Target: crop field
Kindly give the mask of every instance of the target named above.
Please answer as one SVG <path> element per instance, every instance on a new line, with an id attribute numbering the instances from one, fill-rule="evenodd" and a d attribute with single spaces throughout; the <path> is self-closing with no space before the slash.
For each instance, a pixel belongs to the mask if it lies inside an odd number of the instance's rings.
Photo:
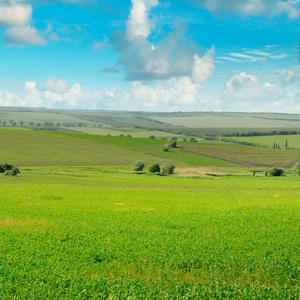
<path id="1" fill-rule="evenodd" d="M 237 145 L 222 145 L 199 144 L 195 145 L 191 143 L 182 145 L 182 151 L 187 151 L 188 153 L 192 153 L 219 159 L 224 160 L 238 164 L 251 167 L 277 167 L 290 168 L 294 166 L 300 159 L 300 151 L 271 149 Z"/>
<path id="2" fill-rule="evenodd" d="M 192 112 L 190 113 L 163 113 L 150 115 L 151 118 L 158 121 L 163 122 L 177 126 L 181 126 L 195 128 L 238 128 L 267 128 L 290 127 L 300 127 L 300 115 L 285 114 L 241 113 L 232 113 L 222 112 L 218 113 L 200 112 Z"/>
<path id="3" fill-rule="evenodd" d="M 166 142 L 161 140 L 156 140 L 137 138 L 124 138 L 109 136 L 101 136 L 81 134 L 74 134 L 13 129 L 0 129 L 0 149 L 2 162 L 8 162 L 20 166 L 127 166 L 131 168 L 133 164 L 136 160 L 143 160 L 146 165 L 154 163 L 171 163 L 178 167 L 189 166 L 197 167 L 204 166 L 221 166 L 225 167 L 236 166 L 259 167 L 279 167 L 290 168 L 300 161 L 300 151 L 290 151 L 260 148 L 246 146 L 208 143 L 209 141 L 194 143 L 182 142 L 178 142 L 178 148 L 173 148 L 166 152 L 161 149 Z"/>
<path id="4" fill-rule="evenodd" d="M 275 143 L 281 147 L 281 149 L 285 149 L 286 140 L 288 144 L 288 147 L 300 148 L 300 135 L 272 135 L 274 136 L 270 136 L 250 137 L 235 137 L 232 139 L 239 141 L 245 141 L 253 143 L 257 143 L 261 145 L 265 145 L 269 147 L 270 148 L 272 148 L 274 143 Z"/>
<path id="5" fill-rule="evenodd" d="M 164 152 L 161 148 L 165 141 L 158 140 L 126 138 L 103 136 L 98 136 L 79 134 L 73 134 L 12 129 L 0 129 L 0 150 L 2 162 L 9 162 L 18 166 L 120 166 L 132 166 L 136 160 L 142 160 L 148 165 L 152 163 L 170 163 L 179 166 L 237 166 L 237 164 L 223 160 L 186 152 L 177 149 L 173 149 L 168 152 Z"/>
<path id="6" fill-rule="evenodd" d="M 300 258 L 299 253 L 299 178 L 291 176 L 276 178 L 245 176 L 225 176 L 209 178 L 191 178 L 139 175 L 105 168 L 79 167 L 33 167 L 21 169 L 21 174 L 15 177 L 1 175 L 0 222 L 0 299 L 299 299 Z"/>

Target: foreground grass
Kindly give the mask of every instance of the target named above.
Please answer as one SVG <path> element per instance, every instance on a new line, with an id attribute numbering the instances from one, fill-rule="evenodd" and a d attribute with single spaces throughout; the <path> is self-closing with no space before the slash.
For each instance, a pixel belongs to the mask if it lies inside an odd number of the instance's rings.
<path id="1" fill-rule="evenodd" d="M 37 168 L 24 170 L 17 178 L 1 176 L 0 223 L 0 299 L 129 299 L 224 299 L 228 298 L 251 299 L 297 299 L 299 295 L 300 260 L 299 255 L 299 179 L 295 177 L 272 178 L 247 176 L 215 177 L 211 179 L 202 179 L 140 175 L 95 168 Z"/>

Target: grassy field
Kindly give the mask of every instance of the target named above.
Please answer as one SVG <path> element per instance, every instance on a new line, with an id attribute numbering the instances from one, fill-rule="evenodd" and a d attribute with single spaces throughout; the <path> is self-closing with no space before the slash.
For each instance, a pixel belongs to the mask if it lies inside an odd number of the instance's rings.
<path id="1" fill-rule="evenodd" d="M 299 299 L 300 258 L 299 253 L 299 179 L 295 177 L 276 178 L 245 176 L 224 176 L 207 179 L 201 178 L 164 177 L 132 174 L 104 168 L 45 167 L 21 169 L 19 177 L 1 176 L 0 221 L 0 299 Z"/>
<path id="2" fill-rule="evenodd" d="M 288 147 L 300 148 L 300 135 L 273 135 L 271 136 L 250 137 L 235 137 L 232 139 L 239 141 L 245 141 L 253 143 L 257 143 L 261 145 L 265 145 L 269 147 L 270 148 L 272 148 L 274 143 L 275 143 L 281 147 L 281 149 L 285 149 L 286 140 L 288 143 Z"/>
<path id="3" fill-rule="evenodd" d="M 115 165 L 132 167 L 136 160 L 142 160 L 148 165 L 152 163 L 170 163 L 179 166 L 237 166 L 237 164 L 218 159 L 181 151 L 180 149 L 173 149 L 168 152 L 164 152 L 161 148 L 166 142 L 161 140 L 141 139 L 75 134 L 12 129 L 0 129 L 0 145 L 1 161 L 11 163 L 18 166 L 115 166 Z"/>
<path id="4" fill-rule="evenodd" d="M 136 160 L 143 160 L 146 165 L 154 163 L 171 163 L 178 167 L 223 166 L 272 167 L 279 167 L 290 168 L 300 161 L 300 151 L 288 151 L 251 147 L 247 146 L 220 144 L 213 144 L 208 141 L 195 143 L 182 142 L 178 142 L 178 148 L 173 148 L 166 152 L 161 149 L 166 142 L 161 140 L 157 140 L 134 138 L 124 138 L 109 136 L 101 136 L 78 134 L 11 129 L 0 129 L 0 150 L 2 162 L 8 162 L 20 166 L 128 166 L 130 169 Z"/>
<path id="5" fill-rule="evenodd" d="M 158 121 L 163 122 L 177 126 L 181 126 L 195 128 L 222 128 L 226 127 L 231 128 L 267 128 L 290 127 L 300 127 L 300 115 L 286 114 L 248 113 L 236 113 L 222 112 L 218 113 L 212 112 L 192 112 L 190 113 L 163 113 L 150 115 L 150 117 Z"/>

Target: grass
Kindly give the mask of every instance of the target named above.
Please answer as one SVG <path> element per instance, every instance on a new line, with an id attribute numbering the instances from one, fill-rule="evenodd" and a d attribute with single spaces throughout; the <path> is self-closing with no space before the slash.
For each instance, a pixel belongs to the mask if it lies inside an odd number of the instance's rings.
<path id="1" fill-rule="evenodd" d="M 232 139 L 239 141 L 245 141 L 253 143 L 260 143 L 258 144 L 269 146 L 267 147 L 272 148 L 274 143 L 275 143 L 281 147 L 281 149 L 285 149 L 285 145 L 287 140 L 288 142 L 288 147 L 291 147 L 300 148 L 300 136 L 298 135 L 274 135 L 272 136 L 252 137 L 235 137 Z"/>
<path id="2" fill-rule="evenodd" d="M 238 164 L 251 167 L 277 167 L 290 168 L 295 165 L 296 161 L 300 161 L 300 151 L 286 151 L 271 149 L 261 148 L 246 146 L 237 145 L 199 144 L 197 145 L 190 143 L 183 145 L 182 150 L 187 152 L 224 160 Z"/>
<path id="3" fill-rule="evenodd" d="M 220 160 L 191 153 L 182 152 L 178 148 L 168 152 L 161 151 L 161 147 L 166 141 L 144 139 L 124 138 L 114 137 L 85 135 L 81 134 L 72 134 L 52 132 L 43 132 L 13 129 L 9 130 L 5 129 L 0 129 L 0 149 L 2 162 L 9 162 L 18 166 L 104 166 L 113 166 L 118 165 L 132 166 L 136 160 L 143 160 L 148 165 L 154 162 L 160 163 L 164 163 L 168 162 L 177 166 L 202 166 L 216 165 L 227 166 L 236 166 L 236 164 Z"/>
<path id="4" fill-rule="evenodd" d="M 7 299 L 210 299 L 295 299 L 299 298 L 300 259 L 299 254 L 299 179 L 295 177 L 272 178 L 247 176 L 230 176 L 202 179 L 137 175 L 111 169 L 86 167 L 74 168 L 59 167 L 31 168 L 22 169 L 18 178 L 1 176 L 0 221 L 0 298 Z"/>

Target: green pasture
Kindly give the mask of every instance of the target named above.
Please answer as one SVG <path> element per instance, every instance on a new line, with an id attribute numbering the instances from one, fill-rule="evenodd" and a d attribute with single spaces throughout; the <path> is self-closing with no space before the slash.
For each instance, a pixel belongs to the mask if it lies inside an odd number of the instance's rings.
<path id="1" fill-rule="evenodd" d="M 269 136 L 249 137 L 235 137 L 232 139 L 239 141 L 245 141 L 253 143 L 257 143 L 261 145 L 265 145 L 269 147 L 270 148 L 272 148 L 274 143 L 275 143 L 281 147 L 281 149 L 285 149 L 286 140 L 288 144 L 288 147 L 300 148 L 300 135 L 271 135 L 273 136 Z"/>
<path id="2" fill-rule="evenodd" d="M 189 153 L 197 154 L 210 157 L 219 159 L 224 160 L 238 164 L 251 167 L 275 167 L 290 168 L 294 166 L 300 159 L 300 151 L 286 150 L 281 150 L 237 145 L 200 144 L 200 143 L 196 145 L 191 143 L 187 143 L 182 145 L 182 151 L 186 151 Z"/>
<path id="3" fill-rule="evenodd" d="M 232 113 L 222 112 L 218 113 L 214 112 L 210 113 L 206 112 L 192 112 L 190 113 L 166 113 L 149 115 L 150 117 L 161 122 L 169 123 L 175 126 L 182 126 L 194 128 L 222 128 L 226 127 L 239 129 L 240 128 L 267 128 L 290 127 L 300 127 L 300 115 L 286 114 L 240 113 Z"/>
<path id="4" fill-rule="evenodd" d="M 136 160 L 143 160 L 146 165 L 154 163 L 170 163 L 179 166 L 237 166 L 237 164 L 216 158 L 208 157 L 183 151 L 180 148 L 176 149 L 172 149 L 168 152 L 165 152 L 160 148 L 167 142 L 160 140 L 126 138 L 65 133 L 10 129 L 0 129 L 0 145 L 1 161 L 11 163 L 18 166 L 123 166 L 130 166 L 130 169 Z"/>
<path id="5" fill-rule="evenodd" d="M 0 128 L 0 145 L 1 161 L 11 163 L 18 166 L 126 166 L 131 167 L 136 160 L 143 160 L 146 165 L 154 163 L 170 163 L 176 166 L 196 167 L 207 166 L 229 166 L 266 167 L 279 167 L 290 168 L 300 161 L 300 151 L 287 151 L 238 145 L 214 144 L 208 141 L 195 143 L 183 142 L 178 142 L 178 148 L 171 148 L 168 152 L 162 151 L 162 147 L 167 141 L 149 139 L 79 134 L 11 129 L 6 129 Z"/>
<path id="6" fill-rule="evenodd" d="M 127 136 L 125 135 L 130 135 L 135 138 L 149 138 L 152 134 L 157 139 L 165 138 L 170 139 L 174 137 L 175 137 L 179 140 L 183 141 L 183 138 L 189 139 L 193 136 L 188 135 L 184 135 L 165 132 L 164 131 L 148 130 L 143 129 L 125 128 L 110 128 L 88 127 L 79 127 L 73 128 L 80 133 L 83 133 L 93 135 L 106 135 L 117 136 L 122 135 Z"/>
<path id="7" fill-rule="evenodd" d="M 299 178 L 295 176 L 277 178 L 245 176 L 225 176 L 206 178 L 163 177 L 145 174 L 141 175 L 104 168 L 80 167 L 27 167 L 16 177 L 0 176 L 1 189 L 0 206 L 0 299 L 299 299 L 300 258 L 299 253 Z"/>

